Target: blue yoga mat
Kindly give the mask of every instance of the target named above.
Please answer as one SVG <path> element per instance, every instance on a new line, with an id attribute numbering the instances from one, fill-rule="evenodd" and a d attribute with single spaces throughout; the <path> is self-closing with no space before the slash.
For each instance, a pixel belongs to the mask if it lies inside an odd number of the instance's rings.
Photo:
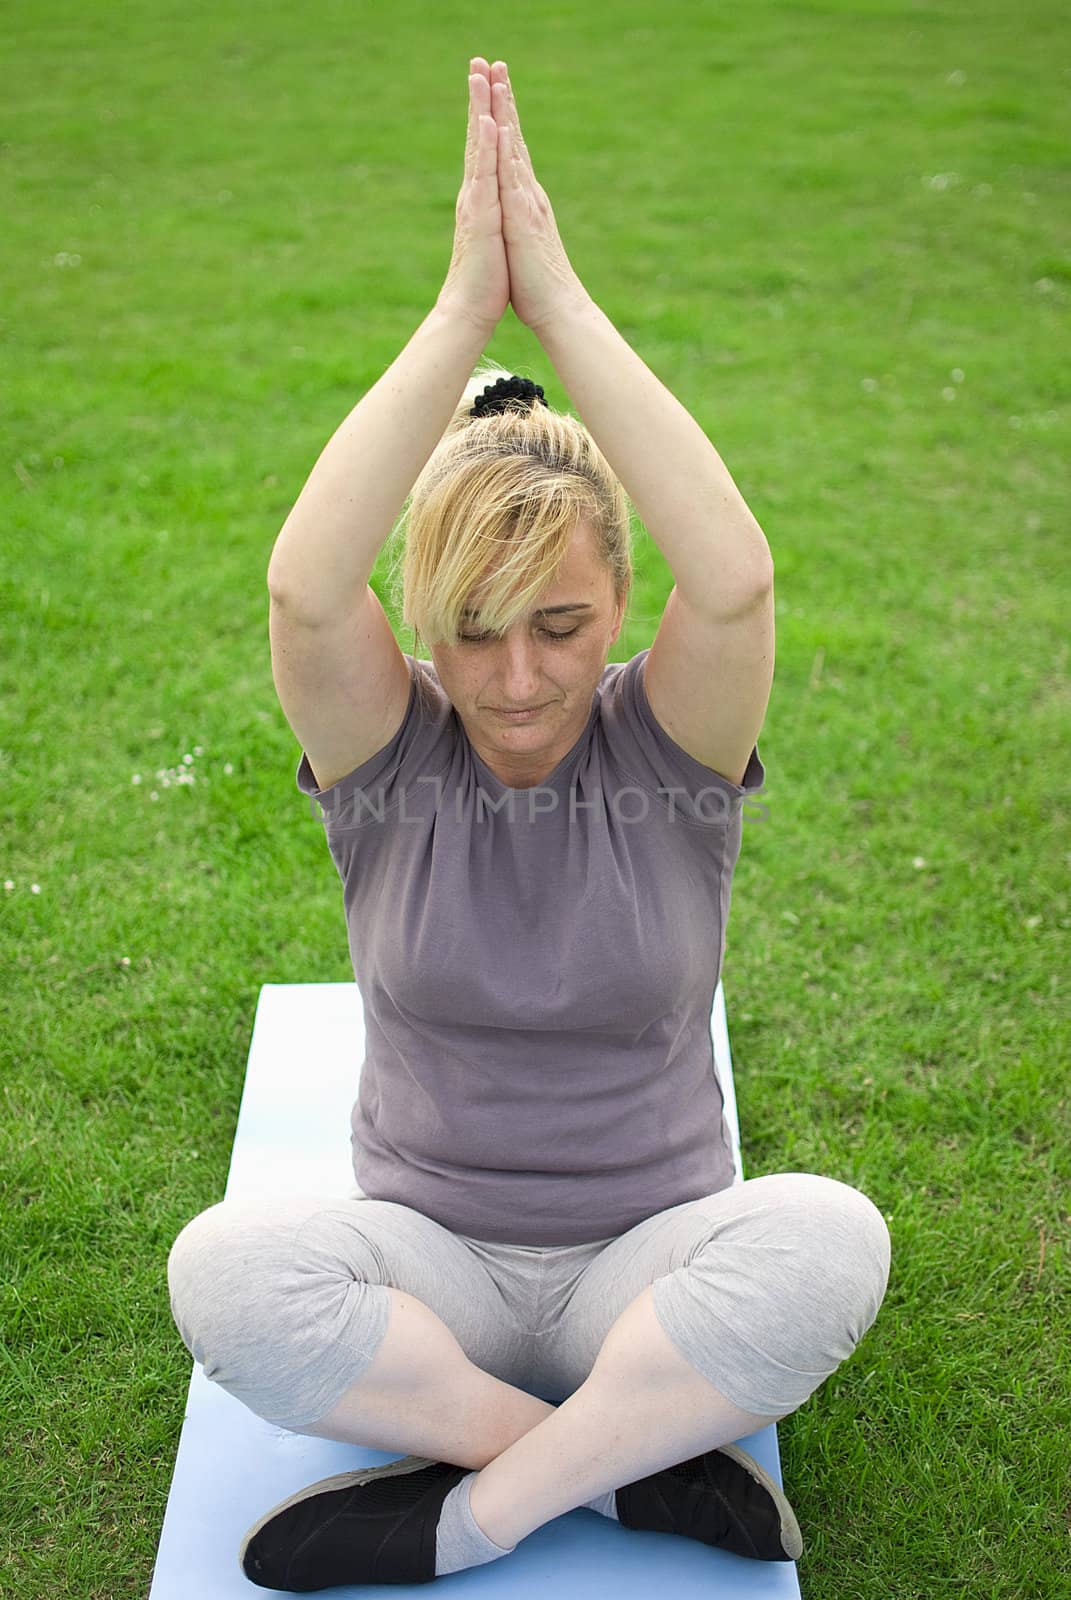
<path id="1" fill-rule="evenodd" d="M 264 985 L 260 992 L 226 1195 L 316 1191 L 354 1193 L 348 1119 L 364 1052 L 363 1010 L 356 983 Z M 401 1456 L 292 1434 L 261 1420 L 207 1379 L 195 1363 L 149 1600 L 246 1600 L 271 1593 L 248 1582 L 238 1566 L 238 1550 L 247 1527 L 280 1500 L 320 1478 L 397 1459 Z M 663 1588 L 679 1600 L 800 1600 L 795 1564 L 752 1562 L 679 1536 L 631 1530 L 581 1507 L 535 1531 L 502 1560 L 435 1580 L 445 1593 L 547 1600 L 548 1578 L 564 1600 L 647 1600 Z M 712 1038 L 740 1175 L 740 1144 L 723 993 L 719 982 L 711 1020 Z M 426 1585 L 361 1585 L 327 1591 L 339 1600 L 382 1600 L 428 1589 Z M 780 1482 L 775 1429 L 772 1425 L 740 1443 Z"/>

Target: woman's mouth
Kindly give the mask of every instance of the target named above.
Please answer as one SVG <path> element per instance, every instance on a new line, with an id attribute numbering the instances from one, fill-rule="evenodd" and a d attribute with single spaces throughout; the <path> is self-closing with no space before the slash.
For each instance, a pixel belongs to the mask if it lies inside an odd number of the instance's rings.
<path id="1" fill-rule="evenodd" d="M 541 710 L 545 709 L 545 705 L 531 707 L 514 710 L 495 707 L 491 708 L 495 713 L 510 721 L 525 721 L 534 718 Z"/>

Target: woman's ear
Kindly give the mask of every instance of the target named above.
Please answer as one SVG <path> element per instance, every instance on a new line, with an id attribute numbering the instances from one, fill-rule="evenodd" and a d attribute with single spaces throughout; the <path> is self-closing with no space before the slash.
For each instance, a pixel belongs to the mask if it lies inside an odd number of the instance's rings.
<path id="1" fill-rule="evenodd" d="M 627 592 L 619 597 L 616 605 L 615 618 L 612 629 L 609 642 L 611 646 L 615 643 L 622 628 L 628 597 Z"/>

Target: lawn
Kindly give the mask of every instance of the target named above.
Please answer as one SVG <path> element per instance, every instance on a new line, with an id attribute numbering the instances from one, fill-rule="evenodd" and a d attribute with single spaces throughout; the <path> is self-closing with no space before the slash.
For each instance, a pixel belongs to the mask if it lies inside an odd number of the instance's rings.
<path id="1" fill-rule="evenodd" d="M 471 7 L 312 0 L 303 7 L 46 1 L 8 18 L 0 43 L 4 395 L 0 935 L 4 972 L 0 1405 L 6 1425 L 0 1506 L 0 1589 L 6 1600 L 122 1600 L 147 1594 L 190 1368 L 167 1307 L 165 1255 L 184 1221 L 222 1196 L 257 995 L 262 983 L 351 980 L 337 872 L 294 777 L 300 752 L 273 692 L 265 573 L 276 535 L 326 440 L 431 309 L 449 259 L 471 54 L 509 60 L 529 143 L 574 264 L 597 303 L 710 435 L 767 535 L 777 568 L 778 670 L 762 736 L 767 815 L 744 831 L 723 973 L 748 1173 L 817 1170 L 864 1188 L 889 1219 L 894 1266 L 883 1312 L 851 1360 L 780 1430 L 785 1477 L 808 1544 L 799 1572 L 805 1600 L 1054 1600 L 1071 1592 L 1071 1130 L 1067 1001 L 1069 694 L 1068 660 L 1069 218 L 1066 16 L 1056 3 L 756 0 L 748 6 L 556 0 L 487 25 Z M 614 661 L 650 644 L 673 577 L 637 528 L 637 586 Z M 568 402 L 537 341 L 508 313 L 488 351 Z M 386 551 L 373 581 L 388 600 Z"/>

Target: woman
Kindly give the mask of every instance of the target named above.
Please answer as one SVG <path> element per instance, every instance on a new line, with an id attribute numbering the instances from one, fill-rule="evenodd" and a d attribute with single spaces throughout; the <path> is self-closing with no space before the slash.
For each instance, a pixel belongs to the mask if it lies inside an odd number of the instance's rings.
<path id="1" fill-rule="evenodd" d="M 269 572 L 273 668 L 282 706 L 303 747 L 297 785 L 322 804 L 366 1012 L 367 1053 L 352 1122 L 358 1195 L 217 1204 L 185 1227 L 169 1258 L 174 1317 L 205 1372 L 265 1418 L 294 1431 L 411 1455 L 312 1486 L 259 1519 L 241 1547 L 244 1572 L 260 1586 L 307 1591 L 347 1583 L 422 1581 L 500 1557 L 543 1523 L 576 1507 L 772 1561 L 796 1558 L 801 1537 L 785 1495 L 734 1442 L 795 1410 L 850 1353 L 878 1313 L 889 1271 L 889 1236 L 879 1212 L 858 1190 L 811 1173 L 736 1181 L 708 1032 L 745 798 L 763 787 L 758 745 L 773 665 L 772 561 L 764 537 L 706 436 L 617 334 L 574 275 L 525 147 L 505 63 L 471 63 L 468 139 L 451 267 L 432 314 L 328 444 L 277 540 Z M 624 664 L 607 665 L 631 584 L 628 493 L 676 578 L 653 645 Z M 530 380 L 468 376 L 508 304 L 535 331 L 585 424 L 553 412 Z M 403 616 L 427 641 L 434 665 L 403 657 L 367 578 L 409 491 Z"/>

